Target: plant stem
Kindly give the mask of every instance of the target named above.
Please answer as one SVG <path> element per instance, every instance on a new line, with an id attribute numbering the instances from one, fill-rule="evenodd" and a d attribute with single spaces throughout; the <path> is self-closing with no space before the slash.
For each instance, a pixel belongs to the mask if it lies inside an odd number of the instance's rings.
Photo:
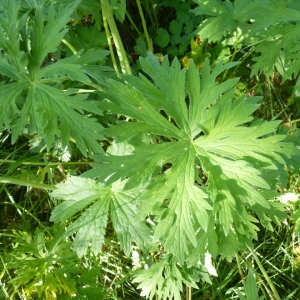
<path id="1" fill-rule="evenodd" d="M 138 8 L 141 19 L 142 20 L 142 24 L 146 39 L 148 46 L 149 51 L 152 53 L 153 53 L 153 48 L 148 32 L 144 16 L 140 1 L 141 0 L 136 0 L 136 1 Z"/>
<path id="2" fill-rule="evenodd" d="M 158 24 L 157 15 L 155 9 L 156 4 L 153 3 L 153 0 L 144 0 L 144 6 L 146 10 L 147 14 L 149 17 L 150 18 L 151 26 L 156 28 L 157 29 L 159 28 Z M 151 11 L 152 9 L 152 13 Z M 154 15 L 154 19 L 153 18 Z M 155 21 L 153 20 L 155 19 Z"/>
<path id="3" fill-rule="evenodd" d="M 22 165 L 36 165 L 34 166 L 46 165 L 46 163 L 44 162 L 27 162 L 29 161 L 20 162 L 16 160 L 0 159 L 0 163 L 17 163 L 17 162 Z M 58 166 L 59 164 L 64 165 L 87 165 L 93 162 L 89 161 L 86 161 L 88 162 L 57 162 L 53 163 L 49 162 L 48 165 L 51 166 Z"/>
<path id="4" fill-rule="evenodd" d="M 191 297 L 192 293 L 192 287 L 188 286 L 186 286 L 186 298 L 187 300 L 191 300 L 192 299 L 192 295 Z"/>
<path id="5" fill-rule="evenodd" d="M 55 188 L 56 187 L 46 184 L 41 184 L 36 182 L 21 180 L 22 179 L 17 179 L 9 177 L 0 177 L 0 182 L 3 183 L 13 184 L 17 185 L 33 187 L 33 188 L 37 188 L 47 190 L 54 190 Z"/>
<path id="6" fill-rule="evenodd" d="M 237 262 L 238 269 L 240 274 L 243 285 L 245 286 L 245 276 L 241 267 L 239 255 L 237 254 L 235 254 L 235 255 Z"/>
<path id="7" fill-rule="evenodd" d="M 268 87 L 270 91 L 270 111 L 272 119 L 274 117 L 273 102 L 273 98 L 271 90 L 271 84 L 269 76 L 267 80 L 268 84 Z"/>
<path id="8" fill-rule="evenodd" d="M 4 185 L 4 191 L 5 191 L 7 195 L 9 200 L 11 201 L 14 206 L 16 206 L 15 200 L 14 199 L 10 193 L 6 188 Z M 17 211 L 20 216 L 22 216 L 22 213 L 20 209 L 18 208 L 16 208 Z"/>
<path id="9" fill-rule="evenodd" d="M 113 16 L 110 6 L 107 0 L 101 0 L 102 12 L 102 16 L 107 20 L 114 42 L 120 62 L 121 68 L 123 73 L 126 74 L 132 74 L 128 59 L 121 39 L 115 22 Z"/>
<path id="10" fill-rule="evenodd" d="M 118 76 L 119 74 L 119 70 L 116 61 L 112 45 L 111 40 L 111 35 L 108 27 L 107 20 L 105 16 L 103 16 L 103 22 L 106 34 L 107 39 L 110 52 L 113 65 L 115 70 L 117 74 Z"/>
<path id="11" fill-rule="evenodd" d="M 62 41 L 71 51 L 74 55 L 78 52 L 76 50 L 66 39 L 62 39 Z"/>
<path id="12" fill-rule="evenodd" d="M 52 177 L 50 168 L 49 163 L 47 159 L 46 155 L 43 156 L 46 167 L 46 171 L 47 169 L 48 176 L 50 183 L 51 186 L 55 186 L 54 185 Z"/>
<path id="13" fill-rule="evenodd" d="M 289 125 L 300 122 L 300 119 L 295 119 L 297 120 L 290 121 L 285 123 L 284 125 Z"/>
<path id="14" fill-rule="evenodd" d="M 9 295 L 6 291 L 4 286 L 0 280 L 0 283 L 1 289 L 3 293 L 7 300 L 8 299 L 9 299 L 10 296 Z"/>
<path id="15" fill-rule="evenodd" d="M 268 287 L 267 284 L 265 284 L 264 280 L 258 275 L 260 274 L 256 274 L 257 278 L 257 283 L 259 286 L 259 287 L 264 295 L 265 299 L 268 299 L 267 295 L 268 296 L 270 297 L 270 300 L 274 300 L 274 297 Z"/>
<path id="16" fill-rule="evenodd" d="M 126 16 L 131 24 L 132 26 L 135 30 L 139 36 L 142 36 L 142 31 L 141 33 L 135 24 L 133 20 L 128 12 L 128 11 L 125 12 Z"/>
<path id="17" fill-rule="evenodd" d="M 249 247 L 248 248 L 255 260 L 257 264 L 269 285 L 273 293 L 274 298 L 277 300 L 281 300 L 276 289 L 267 273 L 264 268 L 259 259 L 256 253 Z"/>

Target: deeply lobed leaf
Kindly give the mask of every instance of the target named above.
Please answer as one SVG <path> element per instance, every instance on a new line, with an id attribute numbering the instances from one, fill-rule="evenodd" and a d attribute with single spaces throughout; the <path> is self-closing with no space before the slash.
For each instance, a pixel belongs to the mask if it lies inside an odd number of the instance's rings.
<path id="1" fill-rule="evenodd" d="M 51 193 L 51 196 L 65 200 L 53 210 L 50 221 L 57 222 L 66 220 L 72 216 L 76 216 L 79 211 L 85 210 L 68 228 L 66 235 L 68 236 L 76 233 L 76 237 L 74 243 L 74 249 L 80 257 L 85 254 L 90 244 L 95 254 L 101 251 L 104 240 L 108 218 L 110 216 L 120 242 L 121 249 L 129 256 L 132 248 L 132 239 L 143 251 L 154 247 L 150 237 L 151 233 L 150 228 L 146 226 L 145 220 L 141 221 L 136 219 L 136 206 L 133 202 L 134 196 L 134 190 L 127 192 L 123 191 L 124 183 L 115 182 L 111 187 L 105 187 L 103 183 L 97 183 L 93 180 L 89 179 L 74 177 L 69 177 L 67 183 L 57 184 L 57 189 Z"/>
<path id="2" fill-rule="evenodd" d="M 64 90 L 63 81 L 92 84 L 89 75 L 94 78 L 101 79 L 101 68 L 96 72 L 89 64 L 98 62 L 104 59 L 108 52 L 103 50 L 78 51 L 75 55 L 61 59 L 57 56 L 58 61 L 44 66 L 48 53 L 53 53 L 58 47 L 67 30 L 65 26 L 80 1 L 74 1 L 70 4 L 51 5 L 45 9 L 42 0 L 38 1 L 27 11 L 20 18 L 18 13 L 20 9 L 17 1 L 4 1 L 3 7 L 7 8 L 0 15 L 0 71 L 7 83 L 0 87 L 0 118 L 4 127 L 12 132 L 12 142 L 16 141 L 19 136 L 26 130 L 31 136 L 36 134 L 43 137 L 48 150 L 53 146 L 55 139 L 60 139 L 63 148 L 68 144 L 70 138 L 75 139 L 78 147 L 83 154 L 90 153 L 101 153 L 102 149 L 98 141 L 104 137 L 100 134 L 102 127 L 95 119 L 91 118 L 91 114 L 98 115 L 102 114 L 101 110 L 97 107 L 95 102 L 87 100 L 88 94 L 78 94 L 78 87 L 72 94 Z"/>
<path id="3" fill-rule="evenodd" d="M 170 65 L 166 57 L 161 65 L 153 55 L 141 60 L 144 74 L 139 77 L 125 76 L 125 83 L 108 80 L 106 91 L 101 93 L 104 98 L 101 107 L 112 113 L 122 113 L 133 120 L 118 123 L 103 131 L 104 135 L 116 137 L 115 143 L 125 143 L 130 151 L 112 154 L 93 156 L 100 163 L 85 176 L 93 176 L 109 184 L 121 179 L 126 180 L 125 191 L 137 186 L 140 182 L 149 186 L 134 200 L 138 205 L 137 215 L 140 220 L 151 214 L 157 224 L 154 235 L 155 241 L 162 243 L 166 251 L 174 255 L 183 263 L 198 245 L 197 232 L 203 234 L 207 231 L 209 219 L 214 216 L 218 230 L 206 238 L 216 240 L 223 255 L 229 257 L 246 244 L 251 246 L 251 239 L 256 238 L 258 228 L 254 223 L 258 221 L 250 215 L 250 210 L 257 212 L 262 224 L 269 224 L 268 216 L 258 212 L 264 209 L 270 209 L 270 205 L 261 192 L 269 187 L 264 175 L 271 166 L 275 173 L 278 167 L 274 165 L 274 160 L 279 164 L 285 164 L 285 158 L 298 154 L 298 150 L 291 144 L 284 142 L 285 136 L 275 134 L 278 121 L 256 121 L 250 126 L 243 125 L 252 121 L 251 115 L 258 107 L 259 97 L 248 98 L 242 97 L 233 101 L 233 87 L 238 79 L 232 79 L 216 85 L 216 79 L 219 74 L 237 63 L 225 64 L 221 62 L 211 71 L 207 60 L 200 74 L 192 62 L 188 70 L 182 69 L 176 58 Z M 273 220 L 282 217 L 282 207 L 272 208 L 269 212 Z M 133 142 L 137 136 L 153 136 L 138 143 Z M 197 257 L 204 257 L 205 246 Z M 227 239 L 233 247 L 226 247 Z"/>

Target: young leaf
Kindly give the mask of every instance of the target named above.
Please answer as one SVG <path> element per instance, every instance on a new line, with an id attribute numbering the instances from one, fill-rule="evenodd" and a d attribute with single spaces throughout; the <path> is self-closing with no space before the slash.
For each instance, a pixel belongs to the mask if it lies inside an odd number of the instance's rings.
<path id="1" fill-rule="evenodd" d="M 64 228 L 61 226 L 53 226 L 53 236 L 44 237 L 46 235 L 37 228 L 34 235 L 24 232 L 17 232 L 15 237 L 16 247 L 13 248 L 12 252 L 5 256 L 6 264 L 7 268 L 14 270 L 15 275 L 11 282 L 18 287 L 22 286 L 27 297 L 25 298 L 32 298 L 34 295 L 44 299 L 52 299 L 59 296 L 67 295 L 71 298 L 77 292 L 75 279 L 72 274 L 81 272 L 78 266 L 78 258 L 75 252 L 71 249 L 71 245 L 64 239 Z"/>
<path id="2" fill-rule="evenodd" d="M 194 278 L 189 274 L 188 270 L 185 266 L 181 266 L 177 264 L 176 260 L 171 256 L 167 256 L 162 259 L 158 262 L 154 264 L 148 269 L 137 272 L 133 281 L 134 282 L 140 283 L 138 288 L 142 289 L 141 296 L 145 296 L 151 299 L 155 298 L 158 299 L 168 299 L 181 300 L 181 293 L 183 290 L 182 282 L 191 287 L 197 288 L 197 285 L 195 284 L 196 278 Z"/>
<path id="3" fill-rule="evenodd" d="M 263 296 L 259 297 L 258 294 L 258 289 L 254 273 L 252 269 L 250 268 L 248 272 L 248 273 L 245 286 L 245 293 L 246 297 L 242 294 L 239 291 L 238 293 L 240 300 L 257 300 L 255 299 L 261 300 L 265 298 Z"/>

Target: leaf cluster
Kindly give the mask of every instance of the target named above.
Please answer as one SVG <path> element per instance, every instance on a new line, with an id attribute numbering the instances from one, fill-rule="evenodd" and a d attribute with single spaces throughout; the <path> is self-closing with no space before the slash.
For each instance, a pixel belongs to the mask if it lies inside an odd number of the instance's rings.
<path id="1" fill-rule="evenodd" d="M 166 0 L 164 1 L 157 1 L 156 8 L 157 6 L 157 13 L 159 21 L 158 28 L 154 31 L 152 27 L 150 31 L 154 36 L 153 40 L 155 45 L 159 47 L 164 49 L 164 53 L 168 54 L 172 57 L 177 56 L 182 56 L 188 52 L 190 41 L 194 36 L 194 32 L 202 18 L 194 14 L 190 14 L 189 11 L 194 5 L 193 1 L 170 1 Z"/>
<path id="2" fill-rule="evenodd" d="M 29 8 L 19 15 L 20 7 L 16 1 L 5 1 L 0 5 L 4 8 L 0 18 L 0 73 L 2 77 L 0 109 L 1 128 L 11 130 L 13 144 L 19 136 L 25 132 L 31 135 L 39 135 L 43 137 L 48 150 L 50 149 L 56 139 L 61 140 L 63 148 L 67 145 L 71 136 L 76 142 L 77 146 L 83 154 L 89 152 L 101 152 L 102 150 L 97 140 L 103 138 L 98 132 L 103 128 L 91 115 L 103 115 L 97 107 L 94 101 L 88 100 L 88 93 L 78 93 L 79 89 L 75 84 L 73 89 L 64 89 L 63 82 L 69 81 L 87 84 L 92 84 L 91 78 L 95 77 L 99 78 L 101 73 L 101 66 L 96 74 L 90 64 L 104 59 L 108 52 L 104 50 L 94 50 L 84 51 L 84 48 L 71 56 L 60 59 L 55 57 L 54 62 L 46 65 L 45 60 L 48 54 L 56 51 L 67 31 L 66 24 L 80 1 L 75 1 L 71 4 L 43 6 L 44 2 Z"/>
<path id="3" fill-rule="evenodd" d="M 15 292 L 10 293 L 12 298 L 18 288 L 24 288 L 25 293 L 27 298 L 36 297 L 48 300 L 57 298 L 64 299 L 70 299 L 76 295 L 80 297 L 83 296 L 93 300 L 95 290 L 99 296 L 104 296 L 106 292 L 102 287 L 99 287 L 95 280 L 95 276 L 89 276 L 90 270 L 80 268 L 78 257 L 64 237 L 64 226 L 54 226 L 51 233 L 46 236 L 38 227 L 33 235 L 27 232 L 15 232 L 14 242 L 15 246 L 10 253 L 5 258 L 5 267 L 10 271 L 14 271 L 16 276 L 9 282 L 15 286 Z M 85 289 L 81 286 L 82 282 L 86 285 Z M 79 280 L 79 274 L 81 275 Z"/>
<path id="4" fill-rule="evenodd" d="M 299 40 L 298 36 L 300 12 L 297 0 L 292 1 L 282 0 L 278 1 L 270 0 L 250 0 L 223 1 L 215 0 L 211 1 L 193 0 L 198 6 L 192 11 L 197 15 L 203 15 L 207 18 L 199 25 L 199 33 L 203 39 L 207 39 L 210 42 L 222 43 L 224 45 L 234 45 L 236 51 L 249 48 L 253 54 L 253 64 L 251 76 L 256 75 L 262 72 L 270 75 L 275 69 L 282 75 L 284 80 L 288 79 L 292 76 L 297 77 L 299 72 Z"/>

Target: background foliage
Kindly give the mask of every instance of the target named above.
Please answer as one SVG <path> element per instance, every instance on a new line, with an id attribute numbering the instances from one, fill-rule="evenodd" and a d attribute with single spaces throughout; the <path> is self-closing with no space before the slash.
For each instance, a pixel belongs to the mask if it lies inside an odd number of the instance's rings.
<path id="1" fill-rule="evenodd" d="M 1 250 L 0 296 L 5 299 L 145 299 L 299 299 L 299 225 L 298 174 L 299 165 L 298 134 L 299 46 L 298 29 L 300 13 L 296 0 L 174 1 L 96 1 L 92 0 L 72 1 L 7 1 L 0 3 L 0 109 L 1 131 L 0 140 Z"/>

